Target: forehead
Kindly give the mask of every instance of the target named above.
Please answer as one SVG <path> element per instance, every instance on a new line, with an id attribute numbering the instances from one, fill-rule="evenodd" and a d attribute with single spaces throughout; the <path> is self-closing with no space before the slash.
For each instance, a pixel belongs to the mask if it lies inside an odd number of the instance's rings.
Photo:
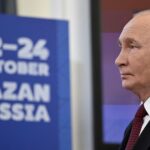
<path id="1" fill-rule="evenodd" d="M 145 41 L 148 40 L 150 41 L 150 15 L 147 19 L 147 17 L 142 17 L 144 16 L 140 17 L 134 18 L 127 23 L 123 29 L 120 35 L 119 40 L 120 42 L 124 42 L 127 39 L 132 39 L 136 41 L 143 42 L 141 41 L 145 42 L 143 41 L 147 42 Z"/>

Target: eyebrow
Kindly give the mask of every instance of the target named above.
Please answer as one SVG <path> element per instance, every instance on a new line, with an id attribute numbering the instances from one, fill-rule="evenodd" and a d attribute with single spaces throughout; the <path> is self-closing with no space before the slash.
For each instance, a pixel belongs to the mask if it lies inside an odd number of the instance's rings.
<path id="1" fill-rule="evenodd" d="M 133 41 L 131 42 L 140 43 L 138 41 L 133 38 L 128 37 L 124 39 L 122 40 L 124 41 L 129 42 Z M 119 46 L 120 45 L 122 45 L 122 43 L 120 39 L 118 39 Z"/>

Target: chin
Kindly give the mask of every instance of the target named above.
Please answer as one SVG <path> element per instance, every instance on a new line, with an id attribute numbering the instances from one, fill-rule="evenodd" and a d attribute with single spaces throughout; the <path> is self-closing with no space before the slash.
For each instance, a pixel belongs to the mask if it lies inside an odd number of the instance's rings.
<path id="1" fill-rule="evenodd" d="M 134 90 L 134 84 L 130 81 L 131 82 L 127 81 L 122 81 L 122 87 L 124 88 L 132 91 L 133 88 Z"/>

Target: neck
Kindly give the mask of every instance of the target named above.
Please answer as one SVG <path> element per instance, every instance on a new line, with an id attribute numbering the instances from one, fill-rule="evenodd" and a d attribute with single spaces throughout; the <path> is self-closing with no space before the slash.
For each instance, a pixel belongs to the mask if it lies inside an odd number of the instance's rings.
<path id="1" fill-rule="evenodd" d="M 135 94 L 139 97 L 140 101 L 145 102 L 150 96 L 150 90 L 146 91 L 144 90 L 140 90 L 140 92 L 136 92 L 134 91 Z"/>

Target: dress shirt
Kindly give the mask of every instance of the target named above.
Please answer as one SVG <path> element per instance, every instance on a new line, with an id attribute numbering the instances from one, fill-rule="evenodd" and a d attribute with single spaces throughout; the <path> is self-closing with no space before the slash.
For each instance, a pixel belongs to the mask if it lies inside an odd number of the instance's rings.
<path id="1" fill-rule="evenodd" d="M 143 124 L 141 128 L 140 135 L 150 120 L 150 97 L 145 101 L 144 105 L 145 111 L 146 109 L 147 114 L 143 119 Z"/>

